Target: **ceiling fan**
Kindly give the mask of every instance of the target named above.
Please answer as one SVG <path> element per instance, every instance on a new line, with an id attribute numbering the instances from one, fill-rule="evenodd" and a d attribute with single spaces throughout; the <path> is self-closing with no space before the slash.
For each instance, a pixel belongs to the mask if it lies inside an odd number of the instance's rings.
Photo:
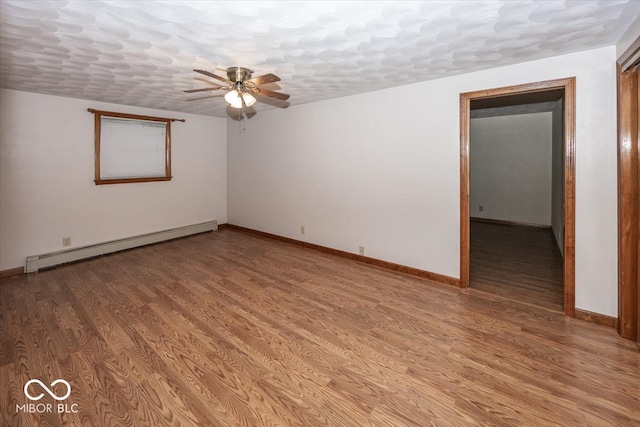
<path id="1" fill-rule="evenodd" d="M 255 110 L 251 111 L 251 106 L 256 103 L 256 99 L 253 95 L 263 96 L 281 101 L 286 101 L 289 97 L 289 95 L 268 89 L 260 86 L 274 83 L 280 81 L 279 77 L 271 73 L 252 78 L 253 71 L 247 68 L 241 67 L 230 67 L 226 69 L 227 79 L 205 70 L 195 69 L 194 71 L 217 80 L 225 84 L 207 88 L 186 90 L 185 93 L 193 93 L 218 90 L 226 90 L 225 99 L 229 104 L 232 109 L 236 109 L 240 114 L 234 114 L 233 110 L 229 111 L 233 118 L 242 119 L 242 111 L 249 117 L 255 114 Z M 288 103 L 269 103 L 274 106 L 285 107 L 289 105 Z"/>

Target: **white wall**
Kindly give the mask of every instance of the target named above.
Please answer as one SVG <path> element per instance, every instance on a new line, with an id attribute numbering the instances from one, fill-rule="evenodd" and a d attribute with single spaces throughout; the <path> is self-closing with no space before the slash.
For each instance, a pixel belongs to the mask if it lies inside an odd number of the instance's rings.
<path id="1" fill-rule="evenodd" d="M 252 119 L 228 124 L 228 222 L 355 253 L 360 245 L 365 246 L 365 255 L 453 277 L 459 277 L 459 164 L 459 93 L 573 76 L 577 76 L 576 175 L 576 306 L 582 309 L 617 317 L 617 286 L 615 46 L 603 48 L 316 103 L 262 112 Z M 306 226 L 306 235 L 300 235 L 300 225 Z"/>
<path id="2" fill-rule="evenodd" d="M 62 236 L 71 236 L 73 247 L 85 245 L 213 220 L 226 223 L 226 119 L 163 111 L 7 90 L 1 90 L 0 98 L 0 270 L 23 266 L 28 256 L 62 249 Z M 186 123 L 176 122 L 172 123 L 172 180 L 167 182 L 103 185 L 94 185 L 94 116 L 87 112 L 87 108 L 164 117 L 186 118 Z"/>
<path id="3" fill-rule="evenodd" d="M 556 242 L 561 253 L 564 254 L 564 194 L 565 196 L 564 187 L 564 100 L 562 99 L 557 101 L 552 113 L 552 207 L 551 226 Z"/>
<path id="4" fill-rule="evenodd" d="M 552 115 L 550 111 L 537 113 L 519 114 L 489 117 L 471 118 L 470 126 L 470 216 L 478 218 L 494 219 L 520 223 L 551 226 L 551 197 Z"/>

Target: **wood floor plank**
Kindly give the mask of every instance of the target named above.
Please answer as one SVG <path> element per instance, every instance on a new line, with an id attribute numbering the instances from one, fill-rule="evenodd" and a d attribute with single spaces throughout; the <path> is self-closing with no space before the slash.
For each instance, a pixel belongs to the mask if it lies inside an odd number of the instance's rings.
<path id="1" fill-rule="evenodd" d="M 227 230 L 185 238 L 71 264 L 35 274 L 0 279 L 0 421 L 6 426 L 132 426 L 353 426 L 592 425 L 597 426 L 640 425 L 640 353 L 636 344 L 619 338 L 613 329 L 567 318 L 559 312 L 472 289 L 459 289 L 235 230 Z M 23 391 L 24 384 L 34 377 L 48 385 L 57 378 L 68 380 L 72 388 L 66 404 L 77 404 L 77 411 L 28 413 L 17 408 L 29 402 Z M 517 278 L 524 292 L 532 292 L 532 278 L 524 273 Z M 43 396 L 41 403 L 58 403 L 49 395 Z M 530 268 L 543 269 L 536 261 Z"/>

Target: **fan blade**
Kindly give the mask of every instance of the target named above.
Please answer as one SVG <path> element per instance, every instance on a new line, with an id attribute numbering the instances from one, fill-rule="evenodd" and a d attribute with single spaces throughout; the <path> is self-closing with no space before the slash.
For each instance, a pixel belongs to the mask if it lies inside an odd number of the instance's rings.
<path id="1" fill-rule="evenodd" d="M 211 88 L 193 89 L 183 91 L 186 93 L 193 93 L 200 92 L 217 90 L 222 89 L 227 89 L 223 87 L 213 87 Z"/>
<path id="2" fill-rule="evenodd" d="M 281 108 L 287 108 L 290 106 L 290 102 L 266 96 L 260 95 L 262 94 L 257 93 L 257 91 L 252 91 L 257 101 L 276 107 Z"/>
<path id="3" fill-rule="evenodd" d="M 256 111 L 253 107 L 249 107 L 246 103 L 243 96 L 240 97 L 240 98 L 242 102 L 242 110 L 246 117 L 249 118 L 253 117 L 257 112 Z"/>
<path id="4" fill-rule="evenodd" d="M 256 115 L 257 113 L 257 111 L 252 106 L 245 109 L 244 108 L 244 112 L 247 118 L 249 119 Z"/>
<path id="5" fill-rule="evenodd" d="M 255 93 L 265 96 L 271 97 L 282 100 L 287 100 L 290 96 L 290 95 L 277 92 L 262 88 L 256 88 L 255 87 L 254 92 Z"/>
<path id="6" fill-rule="evenodd" d="M 216 81 L 211 81 L 211 79 L 210 78 L 202 77 L 196 76 L 198 77 L 194 77 L 194 79 L 204 83 L 208 85 L 219 86 L 221 85 Z"/>
<path id="7" fill-rule="evenodd" d="M 271 73 L 260 76 L 248 80 L 246 81 L 254 83 L 257 86 L 265 84 L 272 83 L 280 81 L 279 77 L 273 74 L 272 75 Z"/>
<path id="8" fill-rule="evenodd" d="M 226 108 L 227 115 L 233 120 L 239 121 L 243 119 L 242 109 L 233 108 L 229 104 Z"/>
<path id="9" fill-rule="evenodd" d="M 258 87 L 263 88 L 270 90 L 277 91 L 282 90 L 282 87 L 277 83 L 269 83 L 265 84 Z"/>
<path id="10" fill-rule="evenodd" d="M 208 76 L 219 80 L 229 84 L 232 83 L 232 82 L 224 78 L 212 73 L 205 70 L 203 70 L 195 69 L 194 71 Z"/>

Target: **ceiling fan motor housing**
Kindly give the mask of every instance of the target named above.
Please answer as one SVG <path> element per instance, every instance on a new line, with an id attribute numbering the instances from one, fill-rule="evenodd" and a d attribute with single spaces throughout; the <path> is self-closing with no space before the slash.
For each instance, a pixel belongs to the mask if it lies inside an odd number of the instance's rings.
<path id="1" fill-rule="evenodd" d="M 247 80 L 251 79 L 252 74 L 252 70 L 242 67 L 230 67 L 226 70 L 228 79 L 233 82 L 243 82 Z"/>

